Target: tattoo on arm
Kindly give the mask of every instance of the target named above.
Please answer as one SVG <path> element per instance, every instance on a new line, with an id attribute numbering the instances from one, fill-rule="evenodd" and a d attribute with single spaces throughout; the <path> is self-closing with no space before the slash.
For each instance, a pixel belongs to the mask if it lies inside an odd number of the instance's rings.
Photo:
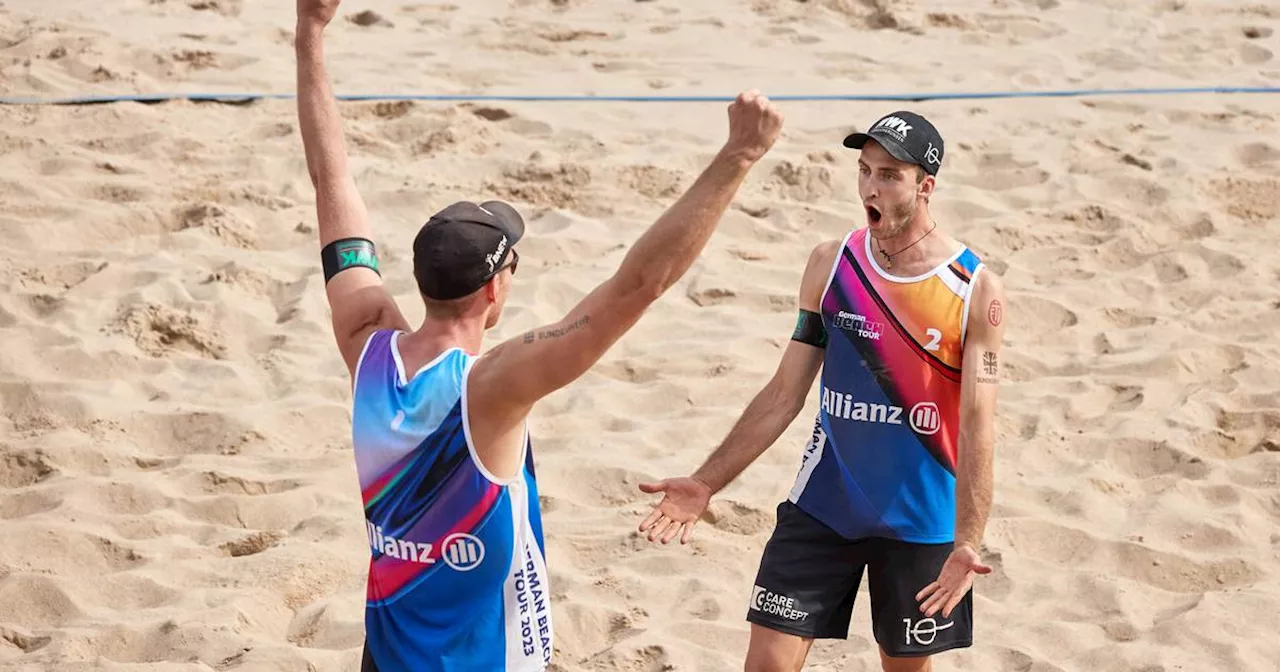
<path id="1" fill-rule="evenodd" d="M 984 351 L 982 357 L 982 365 L 985 376 L 980 375 L 976 379 L 978 383 L 987 384 L 994 384 L 998 383 L 998 356 L 996 352 L 988 351 Z"/>
<path id="2" fill-rule="evenodd" d="M 549 339 L 562 337 L 570 332 L 581 328 L 588 324 L 590 320 L 590 315 L 585 315 L 572 323 L 559 328 L 525 332 L 523 336 L 523 342 L 527 344 L 539 340 Z"/>
<path id="3" fill-rule="evenodd" d="M 1003 307 L 999 300 L 992 300 L 989 305 L 987 313 L 988 322 L 993 326 L 998 326 L 1002 320 Z"/>

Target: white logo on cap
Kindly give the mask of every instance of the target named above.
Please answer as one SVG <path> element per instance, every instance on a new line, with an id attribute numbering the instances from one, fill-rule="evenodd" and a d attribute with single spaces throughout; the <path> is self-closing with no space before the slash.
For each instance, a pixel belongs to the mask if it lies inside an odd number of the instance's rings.
<path id="1" fill-rule="evenodd" d="M 899 117 L 893 116 L 882 118 L 876 125 L 877 128 L 885 128 L 896 133 L 901 139 L 905 139 L 907 134 L 913 127 Z"/>
<path id="2" fill-rule="evenodd" d="M 924 158 L 931 164 L 939 164 L 939 149 L 933 145 L 930 141 Z"/>
<path id="3" fill-rule="evenodd" d="M 488 265 L 490 272 L 493 272 L 496 265 L 502 257 L 507 245 L 507 237 L 503 235 L 496 250 L 491 255 L 486 255 L 485 259 Z"/>

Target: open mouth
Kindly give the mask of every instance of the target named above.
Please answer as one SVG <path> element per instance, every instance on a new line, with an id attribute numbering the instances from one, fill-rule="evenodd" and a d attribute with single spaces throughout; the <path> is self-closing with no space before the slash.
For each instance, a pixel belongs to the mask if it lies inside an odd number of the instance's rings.
<path id="1" fill-rule="evenodd" d="M 878 223 L 881 219 L 882 215 L 879 209 L 874 206 L 866 206 L 866 208 L 868 219 L 871 223 Z"/>

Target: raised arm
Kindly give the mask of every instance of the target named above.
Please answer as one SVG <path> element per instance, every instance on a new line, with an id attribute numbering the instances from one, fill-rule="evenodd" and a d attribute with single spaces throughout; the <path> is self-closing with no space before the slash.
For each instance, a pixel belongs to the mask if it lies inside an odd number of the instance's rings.
<path id="1" fill-rule="evenodd" d="M 689 268 L 702 251 L 750 169 L 767 153 L 779 134 L 783 119 L 767 98 L 753 91 L 742 94 L 729 107 L 729 139 L 693 185 L 637 240 L 614 275 L 590 293 L 559 322 L 537 328 L 497 346 L 475 363 L 469 384 L 469 414 L 480 420 L 471 425 L 480 460 L 496 475 L 515 473 L 518 451 L 490 446 L 518 446 L 505 437 L 521 424 L 536 401 L 580 378 Z"/>
<path id="2" fill-rule="evenodd" d="M 354 371 L 356 362 L 370 333 L 379 328 L 409 329 L 407 322 L 383 285 L 372 240 L 372 230 L 366 208 L 349 170 L 341 117 L 324 68 L 323 32 L 337 10 L 339 0 L 298 0 L 296 33 L 297 105 L 299 122 L 310 179 L 315 190 L 320 247 L 326 276 L 338 270 L 342 270 L 326 280 L 326 292 L 332 315 L 332 327 L 337 344 L 349 371 Z"/>
<path id="3" fill-rule="evenodd" d="M 664 493 L 664 497 L 640 525 L 639 530 L 647 533 L 650 542 L 659 538 L 666 544 L 679 534 L 682 543 L 687 543 L 698 519 L 708 505 L 710 497 L 724 488 L 776 441 L 801 411 L 814 380 L 821 368 L 825 343 L 825 330 L 821 329 L 821 299 L 841 241 L 829 241 L 818 245 L 811 253 L 802 277 L 798 298 L 799 314 L 796 327 L 773 376 L 754 397 L 723 441 L 690 477 L 665 479 L 659 482 L 640 484 L 640 490 L 649 493 Z"/>

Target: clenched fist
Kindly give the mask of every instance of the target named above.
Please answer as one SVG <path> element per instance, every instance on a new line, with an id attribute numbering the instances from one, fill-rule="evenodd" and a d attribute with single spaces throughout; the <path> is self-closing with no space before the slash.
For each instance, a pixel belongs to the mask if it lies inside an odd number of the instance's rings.
<path id="1" fill-rule="evenodd" d="M 725 147 L 728 152 L 752 162 L 760 160 L 769 150 L 779 136 L 783 123 L 783 117 L 769 99 L 758 91 L 753 89 L 741 93 L 734 102 L 728 106 L 729 126 L 729 137 Z"/>
<path id="2" fill-rule="evenodd" d="M 332 19 L 336 13 L 340 0 L 297 0 L 297 7 L 298 21 L 311 23 L 320 26 L 326 26 Z"/>

